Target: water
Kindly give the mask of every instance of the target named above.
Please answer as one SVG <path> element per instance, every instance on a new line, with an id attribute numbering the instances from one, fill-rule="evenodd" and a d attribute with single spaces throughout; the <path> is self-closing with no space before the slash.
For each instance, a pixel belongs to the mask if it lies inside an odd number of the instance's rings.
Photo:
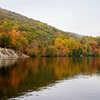
<path id="1" fill-rule="evenodd" d="M 94 58 L 90 57 L 92 58 L 31 58 L 27 59 L 11 60 L 0 60 L 0 100 L 46 100 L 100 100 L 100 58 Z"/>

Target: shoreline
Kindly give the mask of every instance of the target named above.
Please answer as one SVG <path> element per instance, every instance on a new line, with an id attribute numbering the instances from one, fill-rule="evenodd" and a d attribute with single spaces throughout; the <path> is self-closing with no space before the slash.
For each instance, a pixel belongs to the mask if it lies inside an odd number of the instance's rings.
<path id="1" fill-rule="evenodd" d="M 29 58 L 29 56 L 24 54 L 23 53 L 19 56 L 14 50 L 6 48 L 0 48 L 0 57 L 1 61 L 3 59 L 12 59 L 25 58 Z"/>

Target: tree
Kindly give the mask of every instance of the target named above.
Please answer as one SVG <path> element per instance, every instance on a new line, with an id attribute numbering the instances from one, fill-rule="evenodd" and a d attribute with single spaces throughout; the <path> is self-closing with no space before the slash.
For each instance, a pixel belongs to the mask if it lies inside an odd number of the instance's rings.
<path id="1" fill-rule="evenodd" d="M 11 38 L 9 33 L 2 33 L 0 37 L 0 45 L 1 47 L 6 48 L 10 46 L 10 42 Z"/>
<path id="2" fill-rule="evenodd" d="M 16 41 L 17 35 L 20 33 L 15 30 L 13 30 L 10 32 L 11 40 L 11 47 L 16 47 L 16 45 L 17 39 Z"/>

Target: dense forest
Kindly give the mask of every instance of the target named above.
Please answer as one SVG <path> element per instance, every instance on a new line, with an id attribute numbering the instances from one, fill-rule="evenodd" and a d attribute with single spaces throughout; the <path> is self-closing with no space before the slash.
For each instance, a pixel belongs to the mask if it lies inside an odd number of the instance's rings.
<path id="1" fill-rule="evenodd" d="M 34 20 L 30 18 L 28 18 L 24 16 L 7 10 L 0 8 L 0 47 L 5 48 L 9 48 L 15 50 L 15 51 L 20 53 L 24 53 L 30 56 L 48 56 L 46 57 L 55 56 L 99 56 L 100 54 L 100 37 L 81 36 L 70 32 L 65 32 L 56 28 L 46 24 L 39 21 Z"/>

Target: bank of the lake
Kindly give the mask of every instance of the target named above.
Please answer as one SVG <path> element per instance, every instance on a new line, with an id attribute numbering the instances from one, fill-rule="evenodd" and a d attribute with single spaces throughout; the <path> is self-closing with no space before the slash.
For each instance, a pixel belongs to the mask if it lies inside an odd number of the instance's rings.
<path id="1" fill-rule="evenodd" d="M 22 53 L 20 53 L 20 54 L 15 51 L 11 49 L 5 48 L 0 48 L 0 59 L 11 59 L 24 58 L 28 58 L 29 56 Z"/>

